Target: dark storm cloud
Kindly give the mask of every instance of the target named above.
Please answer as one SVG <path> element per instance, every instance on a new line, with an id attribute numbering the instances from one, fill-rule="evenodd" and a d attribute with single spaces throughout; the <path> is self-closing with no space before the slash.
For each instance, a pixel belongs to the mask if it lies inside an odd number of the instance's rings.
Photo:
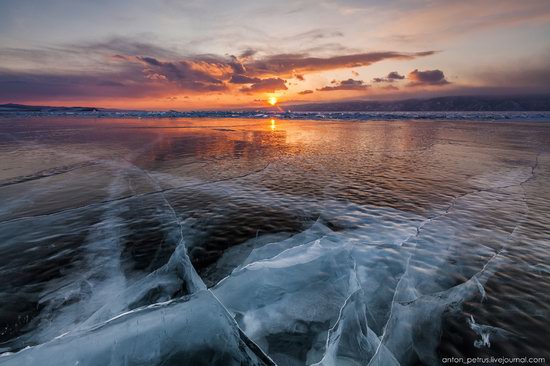
<path id="1" fill-rule="evenodd" d="M 435 85 L 444 85 L 449 83 L 445 78 L 444 73 L 440 70 L 431 70 L 419 71 L 417 68 L 408 74 L 408 80 L 410 80 L 409 86 Z"/>
<path id="2" fill-rule="evenodd" d="M 274 92 L 278 90 L 287 90 L 286 81 L 280 78 L 266 78 L 268 79 L 263 79 L 253 84 L 249 87 L 244 87 L 240 89 L 243 92 L 249 93 L 254 92 Z"/>
<path id="3" fill-rule="evenodd" d="M 321 91 L 325 91 L 348 90 L 367 90 L 370 86 L 366 84 L 361 80 L 355 80 L 350 78 L 350 79 L 339 81 L 341 82 L 334 81 L 330 83 L 337 85 L 331 86 L 326 86 L 316 90 Z"/>

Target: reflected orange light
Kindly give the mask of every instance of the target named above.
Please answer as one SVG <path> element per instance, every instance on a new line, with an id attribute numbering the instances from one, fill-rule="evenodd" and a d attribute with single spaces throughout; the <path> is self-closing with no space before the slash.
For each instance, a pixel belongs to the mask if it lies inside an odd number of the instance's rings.
<path id="1" fill-rule="evenodd" d="M 271 124 L 271 130 L 275 130 L 276 126 L 276 121 L 273 119 L 270 120 Z"/>

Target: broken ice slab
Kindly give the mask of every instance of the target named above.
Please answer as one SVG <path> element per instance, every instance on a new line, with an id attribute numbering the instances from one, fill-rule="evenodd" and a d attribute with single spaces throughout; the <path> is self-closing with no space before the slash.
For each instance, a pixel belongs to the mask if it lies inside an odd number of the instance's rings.
<path id="1" fill-rule="evenodd" d="M 218 365 L 222 366 L 239 365 L 275 365 L 253 342 L 245 336 L 225 309 L 209 291 L 203 290 L 193 295 L 127 312 L 94 327 L 60 336 L 52 341 L 33 347 L 29 347 L 15 354 L 3 354 L 0 358 L 0 365 L 11 366 L 39 365 L 48 366 L 78 366 L 157 365 Z"/>
<path id="2" fill-rule="evenodd" d="M 479 348 L 485 347 L 490 348 L 491 346 L 491 338 L 507 339 L 507 337 L 518 336 L 513 333 L 501 328 L 476 323 L 474 318 L 471 314 L 467 321 L 470 327 L 480 338 L 474 341 L 474 347 Z"/>
<path id="3" fill-rule="evenodd" d="M 387 366 L 398 366 L 399 363 L 380 341 L 377 335 L 367 326 L 367 306 L 364 300 L 365 295 L 362 289 L 358 289 L 348 297 L 341 310 L 336 324 L 329 330 L 327 340 L 325 354 L 320 362 L 312 366 L 352 366 L 367 365 L 375 354 L 379 353 Z"/>
<path id="4" fill-rule="evenodd" d="M 357 290 L 358 285 L 365 288 L 368 323 L 379 329 L 388 312 L 396 277 L 403 269 L 403 254 L 397 245 L 367 245 L 344 233 L 336 233 L 318 223 L 305 232 L 278 243 L 272 243 L 253 251 L 243 265 L 215 287 L 214 293 L 235 317 L 247 335 L 277 362 L 283 365 L 304 365 L 321 361 L 325 352 L 325 344 L 330 326 L 336 323 L 339 311 L 350 294 Z"/>

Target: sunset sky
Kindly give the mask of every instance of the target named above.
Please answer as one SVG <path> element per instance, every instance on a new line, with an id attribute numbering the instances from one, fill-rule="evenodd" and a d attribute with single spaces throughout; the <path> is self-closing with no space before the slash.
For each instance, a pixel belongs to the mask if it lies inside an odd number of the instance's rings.
<path id="1" fill-rule="evenodd" d="M 345 100 L 396 99 L 445 95 L 550 93 L 550 0 L 431 0 L 367 0 L 225 1 L 127 0 L 121 1 L 93 0 L 37 0 L 15 1 L 0 0 L 0 103 L 75 105 L 138 109 L 206 109 L 265 106 L 270 98 L 275 97 L 281 103 L 315 102 Z"/>

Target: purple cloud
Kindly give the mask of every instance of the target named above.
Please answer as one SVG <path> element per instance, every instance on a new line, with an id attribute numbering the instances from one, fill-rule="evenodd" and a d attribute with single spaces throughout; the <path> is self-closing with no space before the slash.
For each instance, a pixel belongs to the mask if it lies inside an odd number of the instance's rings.
<path id="1" fill-rule="evenodd" d="M 416 69 L 409 73 L 407 78 L 411 82 L 407 85 L 410 86 L 435 85 L 444 85 L 449 83 L 445 78 L 444 73 L 440 70 L 430 70 L 420 71 Z"/>
<path id="2" fill-rule="evenodd" d="M 367 84 L 364 84 L 364 81 L 360 80 L 355 80 L 350 78 L 350 79 L 340 81 L 340 83 L 334 80 L 330 83 L 336 85 L 332 86 L 326 86 L 316 90 L 321 91 L 325 91 L 348 90 L 365 90 L 371 87 Z"/>
<path id="3" fill-rule="evenodd" d="M 235 84 L 248 84 L 257 83 L 261 81 L 261 79 L 259 78 L 254 77 L 250 77 L 243 75 L 239 74 L 235 74 L 234 76 L 233 74 L 229 82 Z"/>
<path id="4" fill-rule="evenodd" d="M 294 73 L 298 73 L 302 74 L 308 72 L 329 70 L 341 68 L 349 68 L 367 66 L 380 61 L 391 59 L 410 60 L 419 57 L 433 55 L 435 51 L 427 51 L 423 52 L 411 53 L 389 52 L 377 52 L 353 54 L 322 58 L 309 56 L 304 54 L 281 54 L 269 56 L 262 59 L 252 60 L 245 64 L 248 73 L 254 75 L 275 74 L 281 76 L 289 76 Z"/>
<path id="5" fill-rule="evenodd" d="M 395 71 L 391 71 L 386 77 L 378 77 L 373 79 L 373 82 L 378 83 L 388 82 L 390 83 L 395 81 L 404 79 L 406 77 L 402 75 Z"/>

